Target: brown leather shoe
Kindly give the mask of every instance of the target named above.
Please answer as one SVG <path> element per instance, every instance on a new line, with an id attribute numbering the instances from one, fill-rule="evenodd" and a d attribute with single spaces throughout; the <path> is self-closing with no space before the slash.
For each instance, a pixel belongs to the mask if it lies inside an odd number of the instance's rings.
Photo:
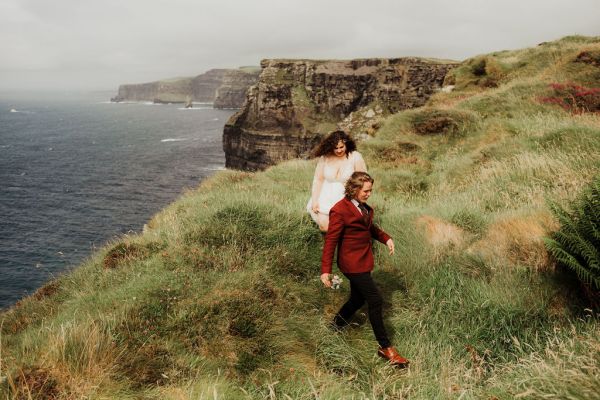
<path id="1" fill-rule="evenodd" d="M 387 360 L 390 364 L 395 365 L 401 368 L 407 368 L 410 362 L 405 358 L 399 355 L 398 351 L 393 347 L 392 346 L 385 348 L 378 348 L 378 355 L 383 358 Z"/>

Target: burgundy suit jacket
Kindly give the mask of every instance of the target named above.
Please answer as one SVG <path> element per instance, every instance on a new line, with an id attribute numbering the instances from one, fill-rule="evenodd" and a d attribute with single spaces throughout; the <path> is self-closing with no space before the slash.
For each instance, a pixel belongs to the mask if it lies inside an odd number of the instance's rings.
<path id="1" fill-rule="evenodd" d="M 329 216 L 329 227 L 325 239 L 321 264 L 321 273 L 331 273 L 334 253 L 337 245 L 338 249 L 337 263 L 340 270 L 344 273 L 359 273 L 373 271 L 374 261 L 372 247 L 372 237 L 384 244 L 389 240 L 390 236 L 373 224 L 373 210 L 367 205 L 369 216 L 367 220 L 353 203 L 345 197 L 331 208 Z"/>

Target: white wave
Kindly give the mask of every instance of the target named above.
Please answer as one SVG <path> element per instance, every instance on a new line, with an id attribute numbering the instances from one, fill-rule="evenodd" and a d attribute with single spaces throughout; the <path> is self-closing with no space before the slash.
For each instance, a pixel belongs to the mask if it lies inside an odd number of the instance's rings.
<path id="1" fill-rule="evenodd" d="M 208 107 L 193 107 L 187 108 L 183 107 L 179 107 L 178 110 L 187 110 L 191 111 L 198 110 L 204 110 L 211 109 L 212 111 L 212 108 Z"/>
<path id="2" fill-rule="evenodd" d="M 11 108 L 10 111 L 12 113 L 16 113 L 21 112 L 13 108 Z"/>
<path id="3" fill-rule="evenodd" d="M 103 101 L 98 103 L 101 104 L 124 104 L 153 105 L 162 105 L 159 103 L 155 103 L 151 101 L 146 101 L 138 100 L 140 101 L 132 100 L 125 100 L 123 101 L 117 101 L 119 102 L 111 101 Z"/>
<path id="4" fill-rule="evenodd" d="M 212 121 L 219 121 L 219 118 L 213 118 Z"/>
<path id="5" fill-rule="evenodd" d="M 227 169 L 223 166 L 205 166 L 207 167 L 202 167 L 198 168 L 199 170 L 206 171 L 219 171 Z"/>
<path id="6" fill-rule="evenodd" d="M 185 141 L 189 139 L 184 138 L 165 138 L 167 139 L 162 139 L 161 142 L 170 142 Z"/>

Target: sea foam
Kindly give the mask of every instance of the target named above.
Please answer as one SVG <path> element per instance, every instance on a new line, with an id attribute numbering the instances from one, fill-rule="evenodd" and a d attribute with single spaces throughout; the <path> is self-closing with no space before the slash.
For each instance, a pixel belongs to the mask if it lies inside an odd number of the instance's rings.
<path id="1" fill-rule="evenodd" d="M 181 138 L 165 138 L 167 139 L 162 139 L 161 142 L 170 142 L 185 141 L 189 139 Z"/>

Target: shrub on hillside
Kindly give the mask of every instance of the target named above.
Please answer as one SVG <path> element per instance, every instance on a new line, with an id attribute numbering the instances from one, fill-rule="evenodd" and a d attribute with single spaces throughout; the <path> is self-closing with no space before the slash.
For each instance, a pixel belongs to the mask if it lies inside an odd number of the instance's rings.
<path id="1" fill-rule="evenodd" d="M 555 104 L 572 113 L 579 114 L 586 112 L 600 112 L 600 88 L 592 88 L 581 86 L 571 82 L 566 83 L 553 83 L 549 85 L 553 91 L 553 95 L 540 98 L 540 102 L 547 104 Z"/>
<path id="2" fill-rule="evenodd" d="M 29 367 L 17 371 L 14 377 L 9 377 L 9 383 L 10 391 L 14 399 L 57 399 L 60 397 L 61 389 L 57 380 L 48 369 L 40 367 Z"/>
<path id="3" fill-rule="evenodd" d="M 600 51 L 581 51 L 583 52 L 579 53 L 574 62 L 578 62 L 592 65 L 596 67 L 600 67 Z"/>
<path id="4" fill-rule="evenodd" d="M 425 109 L 414 113 L 411 117 L 410 122 L 415 133 L 422 135 L 433 135 L 437 134 L 454 135 L 460 135 L 473 128 L 475 124 L 476 120 L 475 116 L 468 112 L 452 110 L 432 109 Z"/>
<path id="5" fill-rule="evenodd" d="M 418 163 L 418 154 L 422 149 L 421 145 L 408 141 L 402 141 L 389 142 L 381 142 L 377 143 L 372 141 L 362 146 L 363 151 L 366 151 L 369 159 L 386 163 L 409 164 L 414 164 Z"/>
<path id="6" fill-rule="evenodd" d="M 497 57 L 487 56 L 473 58 L 467 61 L 462 64 L 456 69 L 452 71 L 450 80 L 454 82 L 459 90 L 471 86 L 476 86 L 484 88 L 494 88 L 499 86 L 505 78 L 509 70 L 508 66 L 500 62 Z"/>
<path id="7" fill-rule="evenodd" d="M 561 224 L 561 228 L 550 237 L 545 239 L 545 243 L 548 250 L 556 259 L 559 263 L 574 271 L 584 285 L 592 301 L 598 305 L 600 290 L 600 174 L 593 181 L 573 204 L 570 212 L 555 204 L 551 205 L 552 210 Z"/>
<path id="8" fill-rule="evenodd" d="M 162 248 L 160 244 L 153 242 L 144 245 L 132 243 L 119 242 L 108 251 L 103 260 L 103 267 L 106 269 L 112 269 L 117 267 L 126 262 L 136 260 L 140 260 L 148 257 Z"/>
<path id="9" fill-rule="evenodd" d="M 482 59 L 474 60 L 470 67 L 472 74 L 476 76 L 484 76 L 486 73 L 486 59 L 484 58 L 480 58 Z"/>

